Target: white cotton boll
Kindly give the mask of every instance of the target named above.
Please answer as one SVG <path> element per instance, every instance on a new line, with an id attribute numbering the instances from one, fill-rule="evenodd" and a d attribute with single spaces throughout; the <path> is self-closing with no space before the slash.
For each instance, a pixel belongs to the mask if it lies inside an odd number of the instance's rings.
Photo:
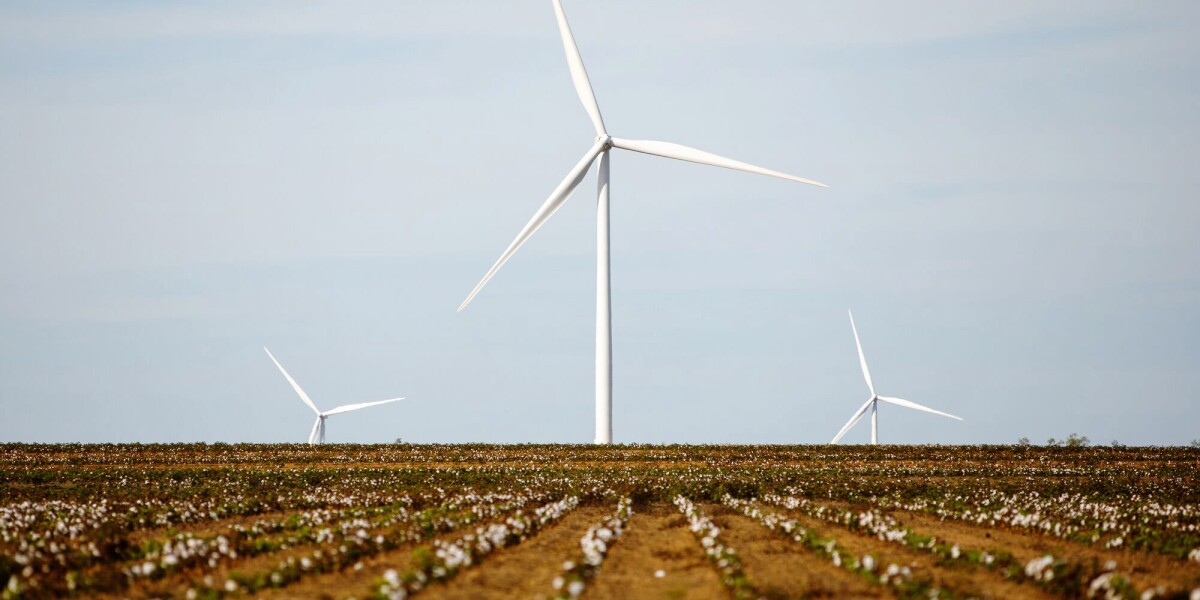
<path id="1" fill-rule="evenodd" d="M 660 569 L 654 572 L 654 576 L 657 578 L 663 578 L 666 576 L 666 572 L 664 570 Z"/>
<path id="2" fill-rule="evenodd" d="M 572 581 L 568 586 L 568 592 L 573 598 L 579 596 L 583 592 L 584 586 L 583 582 L 579 581 Z"/>

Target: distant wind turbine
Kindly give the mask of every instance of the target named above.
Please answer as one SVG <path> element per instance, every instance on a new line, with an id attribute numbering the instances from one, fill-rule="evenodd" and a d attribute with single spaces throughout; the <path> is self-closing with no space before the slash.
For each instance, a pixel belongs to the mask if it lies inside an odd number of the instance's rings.
<path id="1" fill-rule="evenodd" d="M 569 69 L 575 89 L 597 133 L 591 147 L 554 190 L 496 262 L 457 309 L 462 311 L 511 257 L 564 203 L 586 174 L 593 162 L 598 162 L 597 248 L 596 379 L 596 443 L 608 444 L 612 442 L 611 421 L 612 352 L 611 338 L 609 223 L 609 150 L 615 148 L 775 177 L 827 188 L 825 184 L 752 165 L 681 145 L 667 142 L 613 138 L 606 130 L 592 87 L 560 1 L 552 0 Z"/>
<path id="2" fill-rule="evenodd" d="M 316 413 L 317 417 L 307 443 L 311 445 L 325 442 L 325 422 L 326 418 L 333 415 L 393 402 L 405 399 L 399 398 L 340 406 L 323 412 L 318 409 L 315 404 L 265 346 L 264 350 L 299 396 L 301 400 Z"/>
<path id="3" fill-rule="evenodd" d="M 926 407 L 917 403 L 898 398 L 880 396 L 876 393 L 859 338 L 854 323 L 852 313 L 848 310 L 858 353 L 860 364 L 871 395 L 865 404 L 854 414 L 833 439 L 831 443 L 836 444 L 861 418 L 870 407 L 871 411 L 871 444 L 878 445 L 877 428 L 877 410 L 879 401 L 927 412 L 962 421 L 962 418 Z"/>

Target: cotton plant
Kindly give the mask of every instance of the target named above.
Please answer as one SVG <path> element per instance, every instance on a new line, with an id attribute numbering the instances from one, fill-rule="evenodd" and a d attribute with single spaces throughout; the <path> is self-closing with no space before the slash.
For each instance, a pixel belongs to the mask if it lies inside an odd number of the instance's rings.
<path id="1" fill-rule="evenodd" d="M 601 523 L 590 526 L 580 540 L 580 555 L 575 558 L 564 562 L 562 573 L 556 576 L 552 582 L 556 600 L 566 600 L 576 598 L 583 593 L 586 584 L 598 574 L 600 567 L 612 546 L 621 536 L 627 523 L 632 516 L 632 498 L 624 497 L 618 501 L 615 513 L 604 519 Z"/>
<path id="2" fill-rule="evenodd" d="M 827 558 L 834 567 L 859 574 L 870 580 L 903 589 L 924 589 L 924 582 L 914 582 L 911 567 L 890 564 L 878 572 L 880 566 L 874 556 L 868 554 L 860 557 L 839 548 L 836 540 L 823 538 L 797 521 L 777 512 L 764 510 L 755 501 L 736 498 L 727 494 L 721 499 L 724 505 L 760 523 L 769 529 L 790 539 Z M 816 512 L 820 507 L 814 507 L 805 499 L 789 497 L 767 496 L 783 504 L 794 507 L 805 506 Z M 954 598 L 953 592 L 934 588 L 941 598 Z"/>
<path id="3" fill-rule="evenodd" d="M 680 494 L 674 498 L 673 503 L 687 520 L 689 529 L 700 544 L 708 558 L 721 575 L 721 581 L 736 599 L 758 597 L 757 593 L 744 572 L 740 558 L 734 549 L 726 545 L 719 539 L 720 529 L 705 513 L 690 500 Z"/>
<path id="4" fill-rule="evenodd" d="M 1082 493 L 1043 494 L 1035 490 L 1010 492 L 992 489 L 937 498 L 895 499 L 880 499 L 894 508 L 931 513 L 943 518 L 951 518 L 976 524 L 994 526 L 1001 525 L 1035 531 L 1042 534 L 1084 543 L 1097 544 L 1110 549 L 1132 544 L 1138 549 L 1158 551 L 1183 557 L 1187 557 L 1191 548 L 1178 542 L 1190 540 L 1200 544 L 1200 506 L 1162 502 L 1136 493 L 1101 500 Z"/>
<path id="5" fill-rule="evenodd" d="M 999 572 L 1004 577 L 1018 581 L 1027 580 L 1050 591 L 1075 595 L 1094 586 L 1108 597 L 1139 598 L 1126 575 L 1116 572 L 1117 563 L 1110 561 L 1099 567 L 1074 563 L 1050 554 L 1032 559 L 1021 565 L 1008 553 L 997 551 L 964 550 L 957 544 L 939 543 L 935 537 L 921 535 L 905 528 L 891 516 L 884 514 L 874 507 L 863 509 L 844 509 L 819 504 L 806 499 L 768 494 L 763 497 L 765 501 L 794 510 L 799 510 L 810 516 L 839 524 L 853 531 L 864 531 L 881 540 L 932 553 L 945 560 L 971 562 Z"/>
<path id="6" fill-rule="evenodd" d="M 453 540 L 438 539 L 429 547 L 420 548 L 414 551 L 416 566 L 399 578 L 399 587 L 386 580 L 376 582 L 371 595 L 375 598 L 403 598 L 431 584 L 451 579 L 462 569 L 472 566 L 499 548 L 517 544 L 546 526 L 557 521 L 579 505 L 578 496 L 570 496 L 538 507 L 530 515 L 519 510 L 502 521 L 480 526 L 468 533 Z"/>
<path id="7" fill-rule="evenodd" d="M 354 528 L 362 521 L 353 521 L 338 529 L 344 536 L 339 535 L 305 554 L 288 556 L 275 567 L 265 571 L 235 574 L 232 580 L 239 585 L 239 590 L 251 593 L 267 588 L 285 586 L 305 577 L 361 565 L 362 559 L 397 547 L 402 544 L 424 539 L 433 532 L 447 532 L 477 521 L 477 515 L 493 516 L 506 513 L 527 504 L 531 498 L 518 494 L 503 493 L 450 498 L 439 510 L 428 509 L 409 512 L 411 519 L 397 524 L 386 532 L 373 535 L 362 527 Z M 193 583 L 193 589 L 198 590 L 207 598 L 217 598 L 227 595 L 228 591 L 207 579 Z M 479 500 L 480 504 L 464 505 L 467 500 Z"/>

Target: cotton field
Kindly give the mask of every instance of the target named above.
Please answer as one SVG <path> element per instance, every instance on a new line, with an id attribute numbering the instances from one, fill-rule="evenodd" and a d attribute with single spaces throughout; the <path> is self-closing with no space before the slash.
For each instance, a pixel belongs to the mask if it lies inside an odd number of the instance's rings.
<path id="1" fill-rule="evenodd" d="M 126 598 L 326 597 L 345 598 L 790 598 L 794 597 L 919 598 L 1200 598 L 1200 450 L 1181 448 L 727 446 L 421 445 L 9 445 L 0 445 L 0 578 L 2 598 L 99 597 Z"/>

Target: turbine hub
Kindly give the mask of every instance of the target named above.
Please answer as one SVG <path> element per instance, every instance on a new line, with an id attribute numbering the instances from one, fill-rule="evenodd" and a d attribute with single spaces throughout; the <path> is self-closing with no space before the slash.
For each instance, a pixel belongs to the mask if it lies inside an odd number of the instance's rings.
<path id="1" fill-rule="evenodd" d="M 612 139 L 611 135 L 603 134 L 596 137 L 596 141 L 602 144 L 603 149 L 607 150 L 613 146 Z"/>

